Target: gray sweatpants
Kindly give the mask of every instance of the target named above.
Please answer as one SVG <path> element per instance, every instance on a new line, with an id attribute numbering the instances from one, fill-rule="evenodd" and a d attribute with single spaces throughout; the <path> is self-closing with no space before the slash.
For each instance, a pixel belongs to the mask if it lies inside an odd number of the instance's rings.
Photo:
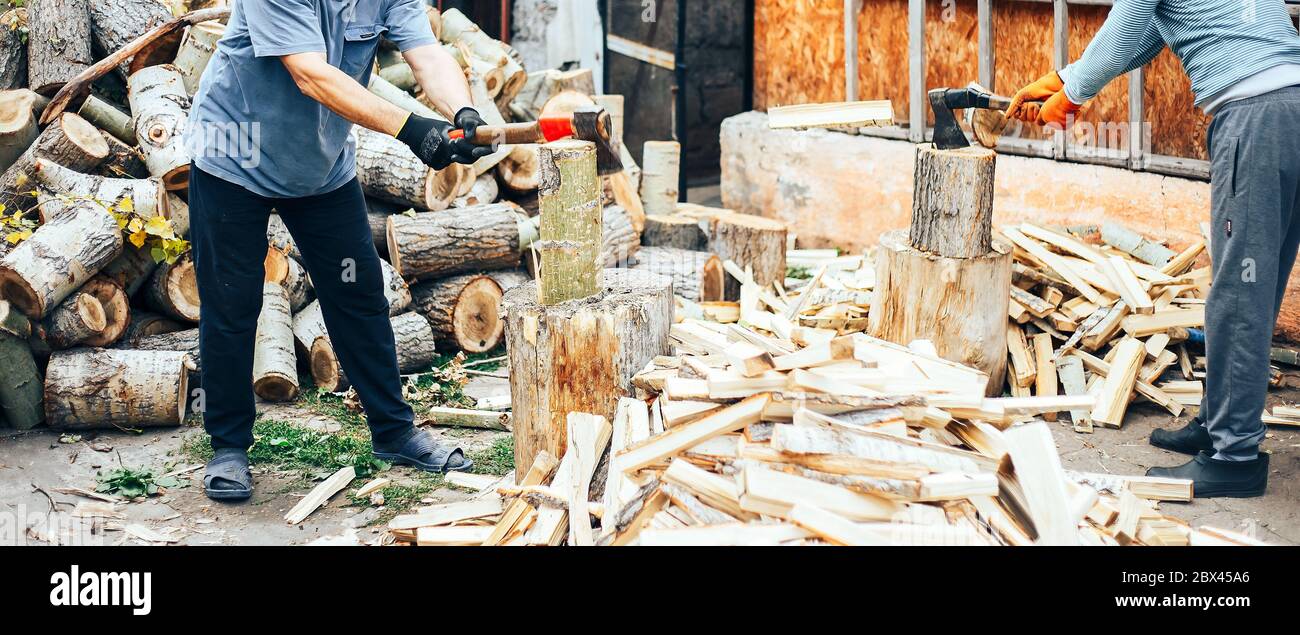
<path id="1" fill-rule="evenodd" d="M 1210 244 L 1214 279 L 1206 310 L 1207 381 L 1202 410 L 1218 459 L 1243 461 L 1255 458 L 1266 429 L 1261 421 L 1269 379 L 1269 351 L 1278 311 L 1300 244 L 1300 87 L 1290 87 L 1223 105 L 1215 115 L 1206 135 L 1211 157 L 1212 202 Z"/>

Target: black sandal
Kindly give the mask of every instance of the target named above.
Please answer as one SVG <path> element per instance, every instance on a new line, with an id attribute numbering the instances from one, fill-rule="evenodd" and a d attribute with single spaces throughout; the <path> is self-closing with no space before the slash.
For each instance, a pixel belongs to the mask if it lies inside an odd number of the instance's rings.
<path id="1" fill-rule="evenodd" d="M 218 501 L 241 501 L 249 499 L 252 495 L 252 476 L 246 451 L 236 448 L 222 448 L 215 451 L 215 456 L 207 465 L 203 481 L 205 493 L 210 499 Z"/>
<path id="2" fill-rule="evenodd" d="M 415 429 L 408 436 L 382 451 L 376 446 L 374 456 L 379 459 L 397 465 L 409 465 L 421 470 L 438 473 L 445 473 L 454 471 L 467 472 L 473 467 L 473 462 L 465 457 L 462 449 L 458 447 L 449 448 L 440 444 L 431 433 L 425 430 Z"/>

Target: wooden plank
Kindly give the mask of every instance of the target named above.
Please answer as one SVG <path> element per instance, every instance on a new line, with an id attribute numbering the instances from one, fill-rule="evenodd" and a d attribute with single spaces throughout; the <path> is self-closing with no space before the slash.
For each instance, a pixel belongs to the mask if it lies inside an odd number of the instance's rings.
<path id="1" fill-rule="evenodd" d="M 836 338 L 828 342 L 808 347 L 798 351 L 777 357 L 773 359 L 773 368 L 780 371 L 815 367 L 842 361 L 854 359 L 856 347 L 853 338 L 845 336 Z"/>
<path id="2" fill-rule="evenodd" d="M 1037 375 L 1037 363 L 1027 344 L 1023 331 L 1018 325 L 1009 323 L 1007 331 L 1007 343 L 1016 386 L 1026 387 L 1035 383 Z"/>
<path id="3" fill-rule="evenodd" d="M 1049 251 L 1041 245 L 1014 228 L 1010 227 L 1002 227 L 1001 232 L 1008 240 L 1045 264 L 1091 302 L 1101 304 L 1105 303 L 1102 294 L 1086 281 L 1061 257 Z"/>
<path id="4" fill-rule="evenodd" d="M 1126 260 L 1117 256 L 1111 256 L 1105 260 L 1101 266 L 1102 271 L 1111 278 L 1125 303 L 1137 314 L 1149 314 L 1154 313 L 1155 309 L 1148 292 L 1144 289 Z"/>
<path id="5" fill-rule="evenodd" d="M 1123 321 L 1122 326 L 1129 335 L 1140 338 L 1176 328 L 1203 328 L 1205 321 L 1205 310 L 1203 305 L 1192 309 L 1172 309 L 1148 315 L 1133 315 L 1126 317 Z"/>
<path id="6" fill-rule="evenodd" d="M 1145 353 L 1145 349 L 1141 341 L 1133 338 L 1125 338 L 1116 347 L 1115 359 L 1110 366 L 1110 372 L 1107 376 L 1098 402 L 1092 413 L 1092 421 L 1114 427 L 1121 427 L 1133 391 L 1141 361 Z"/>
<path id="7" fill-rule="evenodd" d="M 674 455 L 710 438 L 737 431 L 761 420 L 762 410 L 771 398 L 765 394 L 759 394 L 747 398 L 721 411 L 694 422 L 673 428 L 633 446 L 619 454 L 619 464 L 624 471 L 633 471 Z"/>
<path id="8" fill-rule="evenodd" d="M 768 109 L 769 129 L 800 129 L 813 128 L 886 126 L 893 125 L 893 108 L 890 100 L 873 100 L 830 103 L 806 104 L 776 107 Z"/>
<path id="9" fill-rule="evenodd" d="M 1007 430 L 1003 434 L 1028 511 L 1038 535 L 1037 545 L 1076 546 L 1079 540 L 1077 528 L 1071 514 L 1064 473 L 1050 431 L 1045 423 L 1035 423 Z"/>
<path id="10" fill-rule="evenodd" d="M 789 519 L 791 509 L 798 503 L 815 505 L 853 520 L 861 521 L 876 520 L 881 521 L 890 520 L 907 508 L 905 504 L 883 497 L 852 491 L 843 487 L 753 465 L 746 465 L 740 476 L 740 504 L 742 508 L 753 513 Z"/>
<path id="11" fill-rule="evenodd" d="M 528 544 L 558 545 L 563 539 L 568 525 L 567 509 L 539 509 L 536 518 L 526 533 L 524 541 Z M 551 485 L 554 490 L 561 492 L 571 491 L 573 471 L 571 463 L 577 459 L 566 455 L 561 461 Z M 598 456 L 604 452 L 609 443 L 613 427 L 602 417 L 598 417 L 594 453 Z M 578 475 L 590 479 L 592 474 Z"/>
<path id="12" fill-rule="evenodd" d="M 1146 398 L 1169 411 L 1172 415 L 1177 416 L 1181 415 L 1184 409 L 1181 405 L 1176 402 L 1172 397 L 1153 385 L 1139 380 L 1135 384 L 1135 390 Z M 1085 368 L 1103 378 L 1109 374 L 1111 365 L 1103 360 L 1085 352 L 1075 350 L 1072 354 L 1080 358 L 1083 362 Z"/>
<path id="13" fill-rule="evenodd" d="M 1055 364 L 1053 360 L 1053 344 L 1051 336 L 1045 333 L 1040 333 L 1033 336 L 1033 345 L 1036 363 L 1036 373 L 1035 392 L 1038 397 L 1052 397 L 1058 395 L 1058 384 Z M 1043 419 L 1052 422 L 1056 421 L 1056 411 L 1043 412 Z"/>
<path id="14" fill-rule="evenodd" d="M 303 521 L 318 508 L 324 504 L 334 495 L 345 488 L 356 476 L 355 470 L 351 465 L 340 469 L 315 487 L 284 516 L 285 520 L 291 525 L 295 525 Z"/>
<path id="15" fill-rule="evenodd" d="M 1066 395 L 1073 396 L 1089 396 L 1086 386 L 1083 364 L 1080 358 L 1073 356 L 1062 356 L 1055 361 L 1057 373 Z M 1069 410 L 1074 430 L 1083 433 L 1093 433 L 1090 408 L 1095 406 L 1095 402 L 1093 406 L 1074 408 Z"/>
<path id="16" fill-rule="evenodd" d="M 492 533 L 483 542 L 483 546 L 492 546 L 501 544 L 508 534 L 516 528 L 520 521 L 532 508 L 528 503 L 521 499 L 516 499 L 510 503 L 495 526 Z M 526 487 L 540 485 L 547 481 L 555 471 L 560 461 L 547 451 L 543 450 L 534 459 L 533 464 L 518 485 Z"/>
<path id="17" fill-rule="evenodd" d="M 773 369 L 774 365 L 772 356 L 766 351 L 746 341 L 740 341 L 732 344 L 725 349 L 724 354 L 734 370 L 746 377 L 755 377 Z"/>
<path id="18" fill-rule="evenodd" d="M 876 533 L 862 528 L 857 524 L 840 515 L 811 504 L 797 503 L 789 510 L 789 520 L 815 534 L 830 543 L 843 546 L 884 546 L 890 544 Z"/>
<path id="19" fill-rule="evenodd" d="M 1098 249 L 1070 235 L 1057 232 L 1029 223 L 1023 223 L 1017 227 L 1026 235 L 1051 245 L 1094 264 L 1101 264 L 1107 259 Z"/>
<path id="20" fill-rule="evenodd" d="M 416 530 L 416 543 L 420 546 L 467 546 L 480 545 L 490 536 L 493 526 L 446 526 L 444 527 L 422 527 Z"/>
<path id="21" fill-rule="evenodd" d="M 388 527 L 390 531 L 408 531 L 430 526 L 446 525 L 462 521 L 502 514 L 503 502 L 499 497 L 494 497 L 432 506 L 425 508 L 414 514 L 399 515 L 390 521 Z"/>
<path id="22" fill-rule="evenodd" d="M 569 512 L 569 546 L 591 546 L 594 542 L 589 514 L 574 511 L 587 509 L 590 495 L 590 481 L 600 459 L 596 452 L 596 440 L 597 432 L 601 425 L 606 425 L 603 417 L 579 412 L 570 412 L 566 417 L 567 431 L 566 457 L 574 457 L 570 464 L 570 490 L 561 494 L 568 494 Z"/>

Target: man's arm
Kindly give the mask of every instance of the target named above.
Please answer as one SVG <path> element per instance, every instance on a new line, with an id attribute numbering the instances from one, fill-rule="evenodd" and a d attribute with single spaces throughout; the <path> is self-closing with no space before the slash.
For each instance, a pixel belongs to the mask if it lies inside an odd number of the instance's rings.
<path id="1" fill-rule="evenodd" d="M 442 114 L 449 120 L 454 120 L 456 114 L 464 108 L 473 107 L 468 84 L 461 66 L 440 44 L 431 44 L 416 47 L 406 50 L 402 54 L 426 97 L 438 112 Z"/>
<path id="2" fill-rule="evenodd" d="M 1165 46 L 1155 24 L 1155 10 L 1161 0 L 1125 0 L 1114 3 L 1105 21 L 1078 61 L 1070 65 L 1060 73 L 1065 83 L 1065 94 L 1071 101 L 1079 105 L 1092 98 L 1114 78 L 1148 62 Z"/>
<path id="3" fill-rule="evenodd" d="M 281 60 L 298 87 L 304 94 L 325 106 L 348 121 L 381 133 L 396 136 L 406 121 L 409 113 L 372 93 L 350 76 L 328 63 L 323 53 L 310 52 L 282 56 Z"/>

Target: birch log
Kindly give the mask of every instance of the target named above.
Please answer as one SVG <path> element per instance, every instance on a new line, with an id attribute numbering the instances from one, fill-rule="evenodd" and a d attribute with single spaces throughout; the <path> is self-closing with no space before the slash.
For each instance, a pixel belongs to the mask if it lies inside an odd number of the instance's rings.
<path id="1" fill-rule="evenodd" d="M 34 93 L 27 91 L 0 91 L 0 173 L 4 172 L 20 158 L 35 141 L 39 133 L 33 106 Z M 5 28 L 0 25 L 0 32 Z"/>
<path id="2" fill-rule="evenodd" d="M 90 67 L 94 60 L 91 51 L 91 20 L 88 0 L 34 0 L 29 8 L 28 61 L 28 84 L 35 92 L 48 96 L 53 95 L 66 83 Z"/>
<path id="3" fill-rule="evenodd" d="M 268 224 L 267 235 L 268 245 L 282 250 L 290 257 L 301 263 L 303 259 L 290 232 L 277 213 L 271 213 Z"/>
<path id="4" fill-rule="evenodd" d="M 144 290 L 147 305 L 153 310 L 173 318 L 197 324 L 200 314 L 200 302 L 194 265 L 191 253 L 187 253 L 173 263 L 162 263 L 158 265 Z"/>
<path id="5" fill-rule="evenodd" d="M 8 300 L 19 310 L 32 319 L 42 319 L 59 303 L 120 254 L 123 247 L 123 238 L 115 220 L 100 205 L 84 201 L 74 204 L 75 212 L 63 215 L 36 229 L 32 236 L 15 247 L 0 260 L 0 297 Z"/>
<path id="6" fill-rule="evenodd" d="M 29 194 L 36 187 L 33 164 L 37 158 L 44 158 L 79 172 L 90 172 L 109 156 L 110 150 L 101 132 L 76 114 L 64 113 L 55 123 L 46 127 L 31 146 L 0 176 L 0 203 L 10 210 L 26 209 L 37 201 Z"/>
<path id="7" fill-rule="evenodd" d="M 187 28 L 181 41 L 174 65 L 180 70 L 187 95 L 192 96 L 197 92 L 201 77 L 216 49 L 216 45 L 225 33 L 225 25 L 217 21 L 210 21 L 193 25 Z"/>
<path id="8" fill-rule="evenodd" d="M 387 240 L 389 257 L 398 274 L 408 278 L 429 279 L 458 273 L 515 267 L 519 264 L 521 244 L 521 223 L 527 223 L 526 219 L 521 219 L 511 204 L 500 203 L 446 212 L 425 212 L 411 216 L 396 215 L 388 217 Z"/>
<path id="9" fill-rule="evenodd" d="M 470 353 L 478 353 L 492 350 L 500 343 L 505 324 L 500 312 L 500 304 L 503 297 L 502 287 L 492 278 L 483 274 L 467 274 L 438 280 L 418 285 L 412 290 L 415 311 L 427 319 L 437 341 Z"/>
<path id="10" fill-rule="evenodd" d="M 95 298 L 103 309 L 105 324 L 104 328 L 84 340 L 82 344 L 92 347 L 105 347 L 115 344 L 123 337 L 132 320 L 132 310 L 127 293 L 122 287 L 102 274 L 94 277 L 81 287 L 80 292 Z"/>
<path id="11" fill-rule="evenodd" d="M 501 104 L 508 104 L 519 93 L 527 79 L 526 71 L 508 46 L 490 37 L 457 9 L 451 9 L 441 14 L 441 32 L 440 37 L 443 42 L 463 45 L 471 56 L 480 60 L 488 67 L 501 68 L 506 80 L 497 96 Z"/>
<path id="12" fill-rule="evenodd" d="M 305 359 L 309 358 L 311 348 L 317 338 L 328 338 L 327 330 L 324 322 L 322 310 L 319 299 L 308 304 L 305 308 L 293 315 L 291 329 L 294 339 L 296 352 Z"/>
<path id="13" fill-rule="evenodd" d="M 882 234 L 876 258 L 876 280 L 869 317 L 869 334 L 902 345 L 918 339 L 931 340 L 940 356 L 985 371 L 989 377 L 987 395 L 999 395 L 1006 376 L 1007 297 L 1010 291 L 1011 254 L 1009 249 L 996 242 L 990 252 L 979 258 L 946 258 L 915 249 L 909 244 L 906 230 L 896 230 Z"/>
<path id="14" fill-rule="evenodd" d="M 435 336 L 427 320 L 418 313 L 412 312 L 393 317 L 391 321 L 400 374 L 412 374 L 428 370 L 436 359 Z M 350 385 L 328 337 L 318 337 L 312 345 L 310 355 L 310 366 L 314 381 L 320 389 L 331 392 L 345 391 Z"/>
<path id="15" fill-rule="evenodd" d="M 78 110 L 78 114 L 92 124 L 125 143 L 133 146 L 137 144 L 135 132 L 130 115 L 94 95 L 89 95 Z"/>
<path id="16" fill-rule="evenodd" d="M 91 294 L 78 291 L 58 305 L 45 320 L 43 324 L 44 339 L 52 349 L 58 350 L 70 348 L 103 331 L 107 324 L 103 305 Z"/>
<path id="17" fill-rule="evenodd" d="M 641 236 L 634 226 L 631 214 L 623 207 L 616 205 L 606 206 L 602 215 L 601 258 L 603 266 L 609 268 L 624 267 L 636 256 L 641 244 Z"/>
<path id="18" fill-rule="evenodd" d="M 16 429 L 25 430 L 33 428 L 44 420 L 42 404 L 41 377 L 29 343 L 31 331 L 30 321 L 7 302 L 0 298 L 0 411 L 7 422 Z"/>
<path id="19" fill-rule="evenodd" d="M 27 69 L 27 59 L 28 55 L 26 30 L 29 26 L 29 10 L 25 8 L 17 8 L 0 13 L 0 90 L 16 89 L 27 85 L 28 74 Z"/>
<path id="20" fill-rule="evenodd" d="M 640 193 L 646 215 L 675 213 L 679 199 L 680 159 L 680 143 L 673 141 L 649 141 L 644 144 Z"/>
<path id="21" fill-rule="evenodd" d="M 468 193 L 455 199 L 452 206 L 458 208 L 471 207 L 489 204 L 496 202 L 499 196 L 499 188 L 495 175 L 485 173 L 478 177 Z"/>
<path id="22" fill-rule="evenodd" d="M 356 137 L 356 164 L 358 178 L 367 195 L 378 199 L 424 210 L 437 211 L 445 209 L 461 194 L 461 190 L 472 177 L 471 168 L 455 162 L 442 170 L 432 170 L 404 144 L 392 137 L 356 126 L 354 130 Z"/>
<path id="23" fill-rule="evenodd" d="M 297 397 L 299 390 L 289 299 L 283 286 L 275 282 L 265 282 L 263 292 L 263 305 L 257 321 L 253 366 L 253 380 L 254 392 L 264 400 L 274 402 L 291 401 Z"/>
<path id="24" fill-rule="evenodd" d="M 183 419 L 188 385 L 188 373 L 194 364 L 185 352 L 82 348 L 53 353 L 47 368 L 44 385 L 45 417 L 51 428 L 66 430 L 109 428 L 131 429 L 179 425 Z"/>
<path id="25" fill-rule="evenodd" d="M 721 261 L 716 255 L 706 252 L 682 250 L 670 247 L 642 247 L 630 268 L 649 271 L 672 279 L 674 294 L 695 302 L 708 302 L 721 300 L 724 292 L 724 283 L 726 275 Z"/>
<path id="26" fill-rule="evenodd" d="M 194 372 L 201 372 L 201 361 L 199 351 L 199 332 L 197 328 L 189 329 L 152 335 L 137 339 L 131 346 L 121 347 L 137 350 L 178 351 L 187 353 L 194 364 Z"/>
<path id="27" fill-rule="evenodd" d="M 909 242 L 916 249 L 948 258 L 969 258 L 982 257 L 989 253 L 991 242 L 991 225 L 996 151 L 975 146 L 952 150 L 940 150 L 929 144 L 917 145 L 914 173 L 915 190 Z"/>
<path id="28" fill-rule="evenodd" d="M 539 303 L 537 282 L 525 283 L 507 292 L 503 303 L 505 307 L 516 465 L 530 465 L 539 451 L 562 452 L 566 442 L 565 423 L 567 413 L 575 411 L 597 414 L 612 419 L 619 397 L 631 396 L 631 378 L 656 356 L 668 353 L 668 331 L 672 321 L 674 303 L 670 279 L 648 272 L 618 269 L 604 271 L 604 291 L 583 301 L 548 306 Z"/>
<path id="29" fill-rule="evenodd" d="M 53 193 L 69 195 L 75 199 L 92 199 L 112 208 L 130 198 L 135 213 L 143 217 L 158 216 L 169 217 L 167 193 L 160 179 L 113 178 L 77 172 L 47 159 L 36 159 L 32 167 L 38 182 Z M 47 210 L 42 209 L 42 215 L 48 215 Z"/>
<path id="30" fill-rule="evenodd" d="M 409 285 L 396 268 L 386 261 L 380 260 L 385 296 L 389 303 L 389 315 L 394 316 L 405 312 L 412 305 L 412 295 Z"/>
<path id="31" fill-rule="evenodd" d="M 118 345 L 125 348 L 135 348 L 138 342 L 153 336 L 185 330 L 190 326 L 155 313 L 140 310 L 132 312 L 131 318 Z"/>
<path id="32" fill-rule="evenodd" d="M 106 56 L 122 48 L 132 41 L 171 19 L 172 15 L 167 6 L 157 0 L 90 0 L 89 7 L 92 27 L 93 43 L 102 56 Z M 124 79 L 127 75 L 127 63 L 122 63 L 118 69 Z"/>
<path id="33" fill-rule="evenodd" d="M 602 212 L 600 201 L 600 186 L 596 168 L 596 151 L 594 143 L 575 140 L 563 140 L 539 147 L 539 188 L 541 229 L 539 242 L 533 247 L 541 254 L 539 280 L 542 304 L 551 305 L 595 295 L 601 289 L 601 246 Z"/>
<path id="34" fill-rule="evenodd" d="M 183 138 L 188 119 L 189 97 L 186 92 L 180 70 L 172 64 L 145 67 L 131 75 L 128 81 L 128 97 L 133 115 L 136 137 L 150 174 L 161 178 L 168 190 L 182 190 L 188 186 L 190 159 Z"/>
<path id="35" fill-rule="evenodd" d="M 291 312 L 298 312 L 311 302 L 314 291 L 309 278 L 304 268 L 295 260 L 289 257 L 282 251 L 274 247 L 268 247 L 267 255 L 264 261 L 265 278 L 269 281 L 277 282 L 284 286 L 290 302 Z"/>
<path id="36" fill-rule="evenodd" d="M 148 250 L 126 243 L 121 254 L 101 270 L 101 275 L 111 280 L 123 288 L 128 295 L 132 296 L 150 280 L 158 265 Z"/>

